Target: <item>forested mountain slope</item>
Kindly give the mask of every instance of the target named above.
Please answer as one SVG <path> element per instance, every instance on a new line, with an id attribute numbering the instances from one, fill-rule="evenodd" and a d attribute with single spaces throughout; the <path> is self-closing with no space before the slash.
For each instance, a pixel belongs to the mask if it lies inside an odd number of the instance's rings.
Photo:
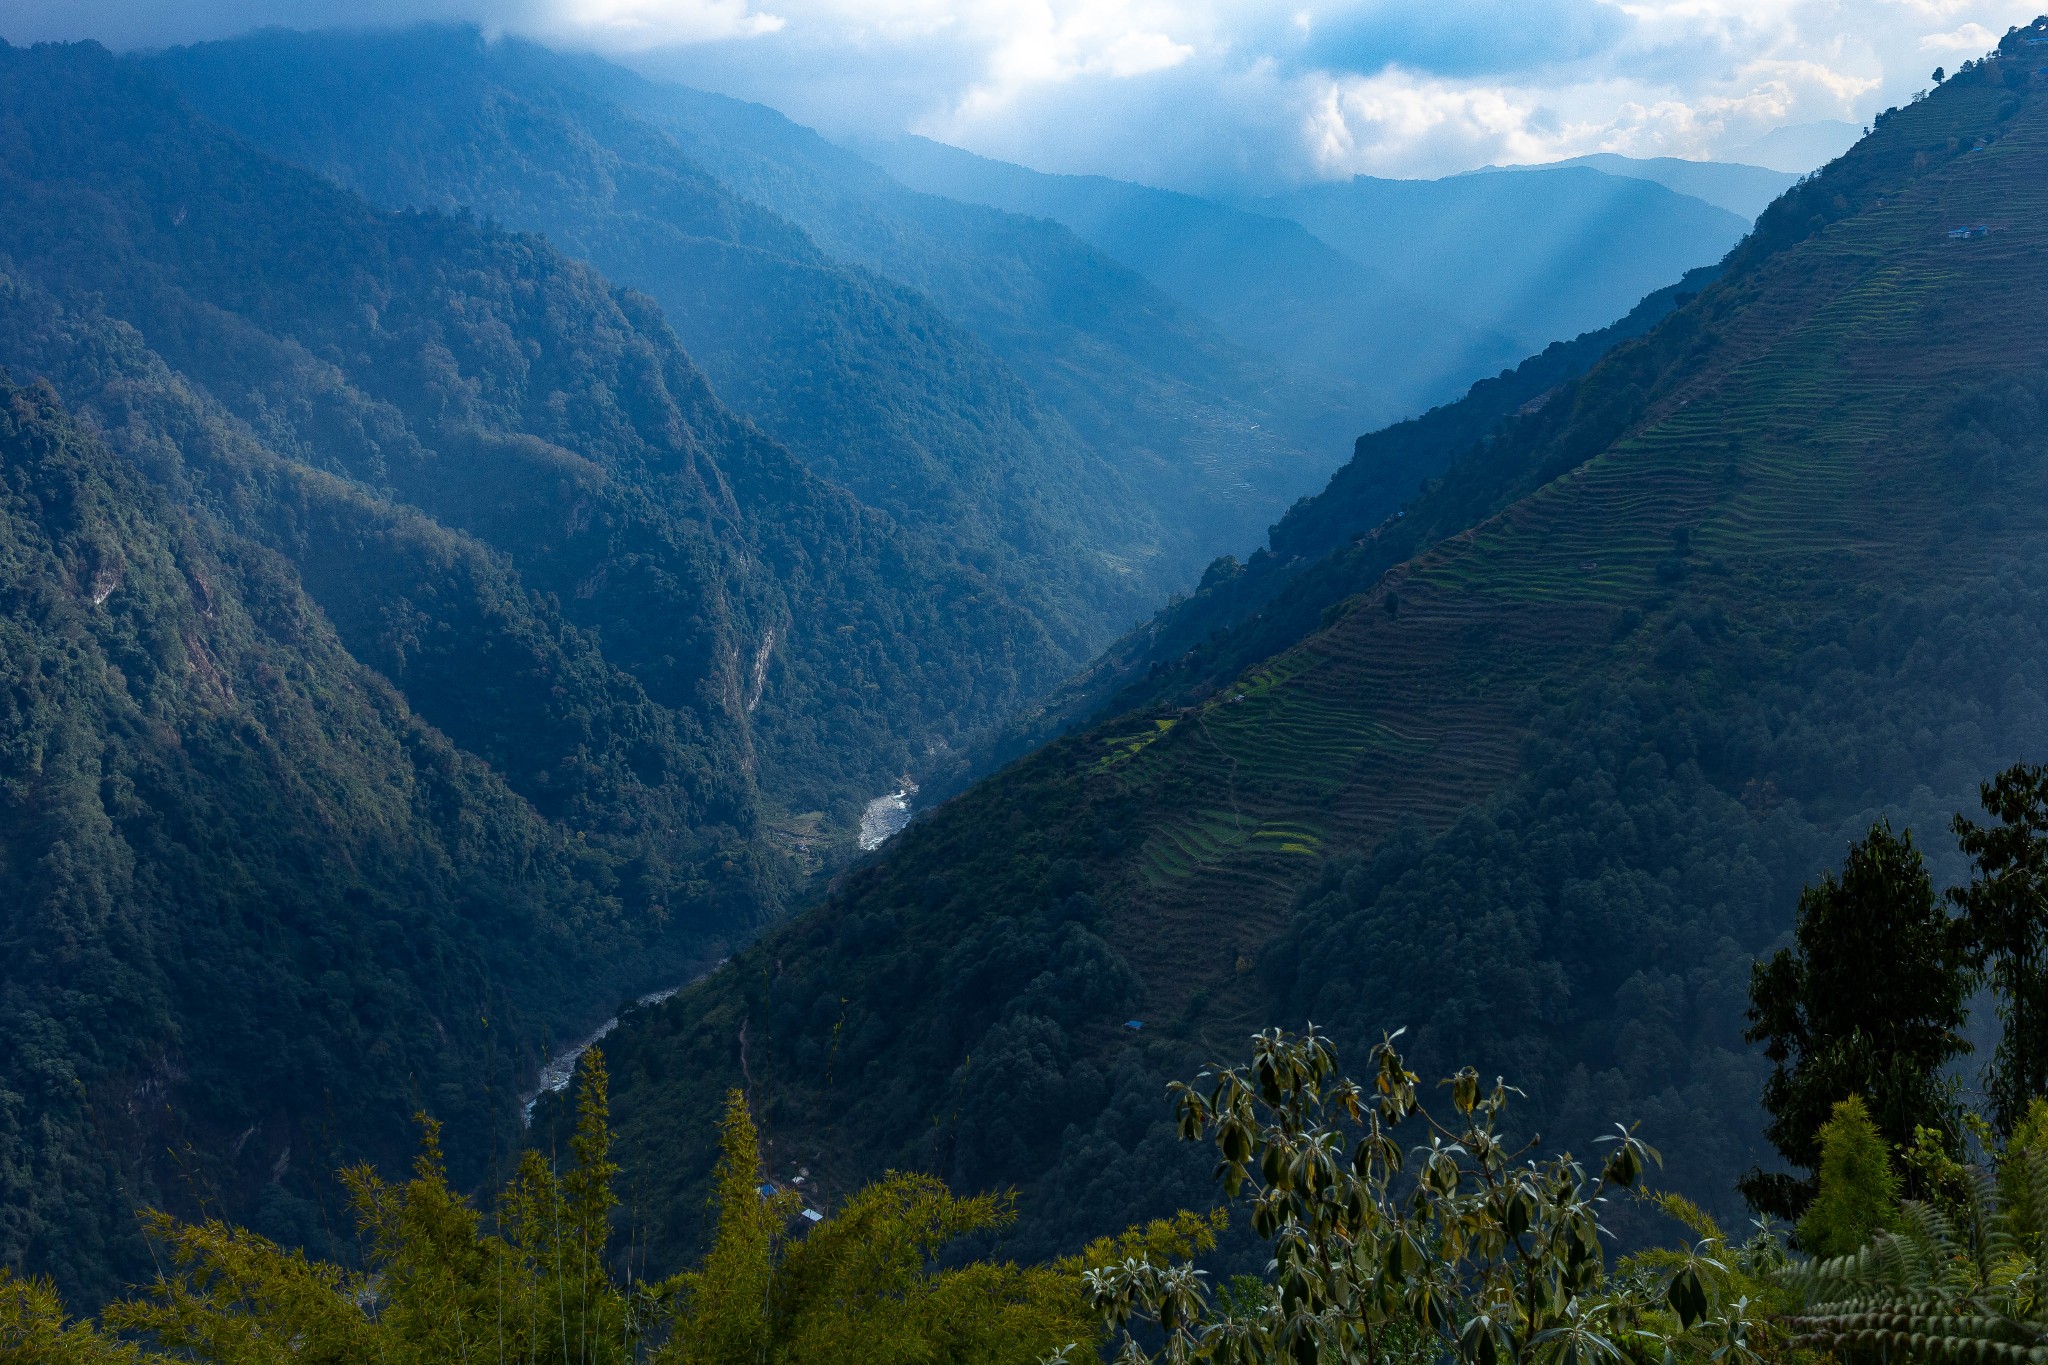
<path id="1" fill-rule="evenodd" d="M 1375 397 L 1379 411 L 1406 412 L 1439 400 L 1524 351 L 1517 341 L 1465 312 L 1441 288 L 1403 284 L 1372 260 L 1347 257 L 1287 219 L 1252 213 L 1198 197 L 1095 176 L 1049 175 L 908 135 L 858 144 L 858 149 L 904 183 L 929 193 L 1059 222 L 1101 251 L 1139 273 L 1186 307 L 1208 317 L 1240 344 L 1357 386 Z"/>
<path id="2" fill-rule="evenodd" d="M 178 499 L 70 420 L 49 389 L 0 386 L 0 899 L 0 1255 L 100 1295 L 147 1268 L 134 1205 L 236 1208 L 275 1236 L 321 1243 L 320 1194 L 337 1157 L 401 1159 L 410 1146 L 408 1114 L 421 1103 L 448 1117 L 459 1170 L 479 1174 L 537 1046 L 646 970 L 678 971 L 720 926 L 733 932 L 754 916 L 745 851 L 727 834 L 672 840 L 663 875 L 710 878 L 690 899 L 690 923 L 667 926 L 635 886 L 631 840 L 582 841 L 419 718 L 387 680 L 354 658 L 285 558 Z M 660 732 L 646 737 L 652 758 L 665 758 Z"/>
<path id="3" fill-rule="evenodd" d="M 748 414 L 816 471 L 954 551 L 1043 621 L 1072 667 L 1176 580 L 1159 576 L 1157 520 L 1109 460 L 1086 444 L 973 335 L 913 291 L 826 256 L 799 227 L 718 184 L 663 132 L 586 88 L 577 65 L 516 39 L 487 43 L 474 28 L 432 27 L 392 32 L 299 34 L 280 30 L 158 54 L 148 61 L 200 109 L 280 157 L 311 168 L 389 208 L 473 209 L 518 229 L 545 232 L 556 246 L 652 297 L 723 398 Z"/>
<path id="4" fill-rule="evenodd" d="M 1643 297 L 1692 269 L 1718 260 L 1748 229 L 1749 219 L 1647 180 L 1608 175 L 1585 165 L 1547 169 L 1486 171 L 1431 181 L 1372 178 L 1317 184 L 1243 204 L 1247 209 L 1292 219 L 1341 252 L 1373 263 L 1397 279 L 1429 280 L 1448 305 L 1514 337 L 1523 353 L 1610 324 Z"/>
<path id="5" fill-rule="evenodd" d="M 713 1094 L 747 1083 L 782 1164 L 805 1163 L 825 1195 L 884 1165 L 929 1167 L 962 1187 L 1024 1186 L 1019 1252 L 1059 1246 L 1145 1211 L 1202 1200 L 1207 1174 L 1157 1115 L 1161 1084 L 1235 1048 L 1252 1026 L 1312 1018 L 1353 1048 L 1403 1025 L 1425 1069 L 1468 1057 L 1529 1087 L 1546 1141 L 1582 1147 L 1611 1114 L 1637 1114 L 1695 1197 L 1728 1213 L 1735 1176 L 1758 1157 L 1760 1060 L 1739 1037 L 1750 960 L 1786 934 L 1798 886 L 1882 810 L 1926 831 L 1969 803 L 1983 774 L 2048 750 L 2048 425 L 2048 97 L 2018 44 L 1881 122 L 1852 152 L 1775 203 L 1714 284 L 1454 465 L 1402 519 L 1466 526 L 1394 564 L 1295 640 L 1234 677 L 1058 741 L 913 826 L 879 859 L 697 988 L 630 1020 L 610 1048 L 631 1178 L 670 1248 L 692 1238 Z"/>
<path id="6" fill-rule="evenodd" d="M 1718 272 L 1709 266 L 1648 297 L 1615 325 L 1549 346 L 1517 367 L 1474 384 L 1460 400 L 1358 438 L 1353 455 L 1319 494 L 1299 500 L 1268 533 L 1267 543 L 1241 563 L 1232 555 L 1214 560 L 1192 593 L 1176 596 L 1150 620 L 1112 644 L 1085 669 L 989 735 L 956 772 L 985 771 L 1015 757 L 1106 710 L 1120 712 L 1219 685 L 1315 628 L 1325 610 L 1373 584 L 1387 569 L 1444 536 L 1463 532 L 1475 517 L 1459 480 L 1450 499 L 1426 497 L 1402 507 L 1461 458 L 1472 457 L 1550 401 L 1617 345 L 1642 335 L 1674 309 L 1693 298 Z"/>
<path id="7" fill-rule="evenodd" d="M 1114 465 L 1162 525 L 1161 566 L 1171 581 L 1186 582 L 1222 546 L 1253 543 L 1284 507 L 1326 477 L 1358 430 L 1400 414 L 1364 393 L 1243 350 L 1139 276 L 1056 224 L 911 191 L 860 157 L 760 106 L 636 77 L 614 66 L 587 60 L 581 65 L 591 89 L 656 124 L 724 185 L 802 226 L 825 251 L 916 290 L 980 337 L 1053 409 Z"/>
<path id="8" fill-rule="evenodd" d="M 461 216 L 385 212 L 210 125 L 142 67 L 80 44 L 0 52 L 0 362 L 27 390 L 6 389 L 5 625 L 0 834 L 0 1180 L 8 1181 L 0 1256 L 95 1292 L 142 1271 L 134 1202 L 219 1207 L 291 1239 L 318 1235 L 326 1175 L 345 1159 L 403 1160 L 420 1106 L 448 1119 L 456 1170 L 473 1176 L 516 1132 L 517 1094 L 544 1050 L 630 991 L 671 984 L 778 911 L 810 842 L 844 838 L 860 804 L 934 744 L 955 742 L 1043 685 L 1058 651 L 1040 621 L 969 564 L 816 475 L 714 397 L 650 302 L 526 237 Z M 832 818 L 802 834 L 783 817 L 815 808 Z"/>
<path id="9" fill-rule="evenodd" d="M 605 656 L 632 674 L 658 704 L 731 729 L 748 766 L 795 803 L 842 800 L 899 772 L 914 752 L 987 722 L 1055 673 L 1057 656 L 1028 612 L 1001 599 L 985 576 L 813 475 L 716 400 L 651 305 L 529 239 L 437 214 L 379 214 L 349 194 L 264 157 L 187 113 L 151 75 L 86 50 L 10 54 L 21 127 L 7 164 L 11 208 L 0 237 L 19 270 L 58 292 L 85 291 L 279 450 L 413 506 L 492 545 L 573 626 L 600 633 Z M 967 627 L 932 614 L 969 599 L 983 604 Z"/>

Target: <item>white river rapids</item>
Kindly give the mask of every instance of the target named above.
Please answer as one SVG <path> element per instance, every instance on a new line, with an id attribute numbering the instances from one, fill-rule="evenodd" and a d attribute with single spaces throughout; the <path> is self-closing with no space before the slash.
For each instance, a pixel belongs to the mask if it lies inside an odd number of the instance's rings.
<path id="1" fill-rule="evenodd" d="M 907 782 L 903 788 L 871 800 L 867 805 L 860 821 L 858 844 L 862 852 L 872 852 L 904 828 L 911 818 L 911 803 L 918 790 L 916 784 Z"/>

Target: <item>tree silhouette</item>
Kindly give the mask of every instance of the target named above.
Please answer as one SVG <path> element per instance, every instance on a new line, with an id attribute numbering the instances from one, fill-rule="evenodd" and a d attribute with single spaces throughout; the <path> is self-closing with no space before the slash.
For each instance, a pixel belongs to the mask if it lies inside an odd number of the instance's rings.
<path id="1" fill-rule="evenodd" d="M 1766 1135 L 1788 1163 L 1813 1173 L 1820 1162 L 1819 1134 L 1839 1101 L 1862 1095 L 1872 1122 L 1889 1145 L 1910 1146 L 1919 1125 L 1939 1130 L 1953 1144 L 1959 1135 L 1953 1082 L 1942 1077 L 1942 1067 L 1969 1046 L 1960 1034 L 1971 977 L 1961 931 L 1940 904 L 1910 830 L 1896 834 L 1881 820 L 1848 853 L 1839 876 L 1826 872 L 1799 897 L 1794 949 L 1784 949 L 1753 968 L 1747 1039 L 1763 1043 L 1774 1068 L 1761 1099 L 1772 1117 Z M 1800 1217 L 1815 1194 L 1815 1179 L 1752 1170 L 1740 1183 L 1745 1196 L 1758 1211 L 1788 1218 Z"/>

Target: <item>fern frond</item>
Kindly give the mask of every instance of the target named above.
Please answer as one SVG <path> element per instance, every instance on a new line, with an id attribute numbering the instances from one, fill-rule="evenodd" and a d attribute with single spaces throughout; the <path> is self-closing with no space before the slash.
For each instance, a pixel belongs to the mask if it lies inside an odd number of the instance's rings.
<path id="1" fill-rule="evenodd" d="M 1787 1267 L 1777 1278 L 1803 1306 L 1784 1323 L 1796 1342 L 1836 1353 L 1875 1352 L 1958 1365 L 2048 1365 L 2048 1316 L 2044 1316 L 2041 1268 L 2030 1251 L 2048 1230 L 2048 1164 L 2031 1152 L 2013 1151 L 1998 1177 L 1980 1170 L 1968 1184 L 1957 1218 L 1930 1204 L 1905 1201 L 1891 1231 L 1880 1233 L 1854 1254 Z"/>
<path id="2" fill-rule="evenodd" d="M 2009 1150 L 2000 1165 L 1998 1194 L 2003 1204 L 2002 1231 L 2012 1239 L 2027 1256 L 2039 1260 L 2044 1237 L 2048 1237 L 2048 1148 L 2035 1147 L 2016 1151 Z"/>

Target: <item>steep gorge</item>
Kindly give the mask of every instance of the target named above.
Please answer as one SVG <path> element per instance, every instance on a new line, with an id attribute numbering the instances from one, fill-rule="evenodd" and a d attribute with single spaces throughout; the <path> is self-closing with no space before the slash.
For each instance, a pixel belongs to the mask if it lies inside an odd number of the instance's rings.
<path id="1" fill-rule="evenodd" d="M 958 743 L 1056 675 L 1062 650 L 1040 616 L 946 546 L 822 478 L 716 398 L 652 303 L 528 237 L 459 214 L 387 213 L 226 133 L 142 67 L 87 45 L 0 51 L 0 363 L 9 371 L 10 609 L 0 934 L 16 945 L 0 990 L 0 1136 L 9 1186 L 0 1253 L 93 1297 L 144 1270 L 133 1206 L 220 1207 L 278 1237 L 322 1245 L 327 1178 L 344 1159 L 403 1160 L 417 1108 L 447 1120 L 457 1176 L 471 1179 L 517 1138 L 517 1091 L 544 1053 L 628 995 L 678 980 L 779 913 L 819 841 L 851 845 L 861 807 L 935 744 Z"/>

